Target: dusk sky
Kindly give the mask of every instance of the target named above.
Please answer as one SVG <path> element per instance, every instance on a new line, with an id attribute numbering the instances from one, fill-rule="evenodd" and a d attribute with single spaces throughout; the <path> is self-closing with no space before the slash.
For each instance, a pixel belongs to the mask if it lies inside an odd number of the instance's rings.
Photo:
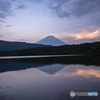
<path id="1" fill-rule="evenodd" d="M 49 35 L 52 35 L 59 39 L 68 44 L 82 43 L 87 42 L 92 42 L 99 41 L 100 39 L 100 0 L 0 0 L 0 40 L 13 41 L 18 41 L 30 43 L 34 43 Z"/>

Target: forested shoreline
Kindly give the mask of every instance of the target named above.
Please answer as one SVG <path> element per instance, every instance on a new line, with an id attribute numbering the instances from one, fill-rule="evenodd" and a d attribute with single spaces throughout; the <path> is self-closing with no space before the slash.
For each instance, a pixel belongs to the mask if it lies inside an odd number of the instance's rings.
<path id="1" fill-rule="evenodd" d="M 100 55 L 100 42 L 94 42 L 92 43 L 88 43 L 80 44 L 68 45 L 58 46 L 44 47 L 40 47 L 28 49 L 25 49 L 13 51 L 0 51 L 0 56 L 19 56 L 34 55 L 59 55 L 74 54 L 96 54 Z"/>

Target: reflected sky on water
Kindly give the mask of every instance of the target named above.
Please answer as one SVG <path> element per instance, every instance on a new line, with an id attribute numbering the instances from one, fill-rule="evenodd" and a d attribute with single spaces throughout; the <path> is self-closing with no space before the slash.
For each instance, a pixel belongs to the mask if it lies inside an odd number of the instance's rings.
<path id="1" fill-rule="evenodd" d="M 94 99 L 98 100 L 100 99 L 100 95 L 98 96 L 99 97 L 73 97 L 75 98 L 70 97 L 70 91 L 83 92 L 97 92 L 100 94 L 100 66 L 88 65 L 89 66 L 82 64 L 63 64 L 65 63 L 59 64 L 60 63 L 52 64 L 43 64 L 45 65 L 39 63 L 40 66 L 34 67 L 32 65 L 36 66 L 35 65 L 34 63 L 30 63 L 26 64 L 23 60 L 23 64 L 22 62 L 7 61 L 7 62 L 4 63 L 9 63 L 13 62 L 12 66 L 11 65 L 11 64 L 7 67 L 13 67 L 16 62 L 16 65 L 20 65 L 21 62 L 21 65 L 21 66 L 25 66 L 25 65 L 29 66 L 29 65 L 31 66 L 24 69 L 13 70 L 0 72 L 0 100 L 81 100 L 79 99 L 84 100 L 94 100 Z M 1 65 L 6 68 L 2 62 L 0 64 Z"/>

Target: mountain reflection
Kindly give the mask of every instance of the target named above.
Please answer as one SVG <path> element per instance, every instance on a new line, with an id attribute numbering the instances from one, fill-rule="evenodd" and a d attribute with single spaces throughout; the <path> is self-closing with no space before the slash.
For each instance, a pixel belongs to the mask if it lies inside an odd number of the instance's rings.
<path id="1" fill-rule="evenodd" d="M 45 58 L 35 58 L 31 59 L 33 58 L 24 59 L 20 59 L 0 60 L 0 72 L 12 71 L 17 70 L 21 70 L 29 68 L 35 68 L 40 67 L 37 69 L 39 69 L 45 72 L 51 74 L 49 73 L 53 74 L 55 73 L 64 67 L 66 65 L 75 64 L 88 65 L 86 66 L 92 65 L 96 66 L 100 66 L 100 57 L 94 56 L 77 56 L 75 57 L 61 57 Z M 62 64 L 59 66 L 57 65 L 56 65 L 55 69 L 53 66 L 55 66 L 54 64 Z M 47 66 L 45 69 L 44 66 Z M 64 65 L 64 66 L 60 66 L 62 65 Z"/>
<path id="2" fill-rule="evenodd" d="M 56 64 L 52 64 L 54 65 L 49 65 L 41 67 L 38 67 L 38 69 L 48 74 L 55 74 L 56 73 L 65 67 L 66 67 L 66 65 Z"/>

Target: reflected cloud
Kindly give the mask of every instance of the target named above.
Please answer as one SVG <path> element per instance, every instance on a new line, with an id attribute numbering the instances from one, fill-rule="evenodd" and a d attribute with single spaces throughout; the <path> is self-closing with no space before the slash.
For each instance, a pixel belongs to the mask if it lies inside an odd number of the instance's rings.
<path id="1" fill-rule="evenodd" d="M 0 100 L 8 100 L 6 99 L 7 95 L 0 95 Z"/>
<path id="2" fill-rule="evenodd" d="M 7 86 L 7 88 L 13 88 L 11 86 Z"/>
<path id="3" fill-rule="evenodd" d="M 83 76 L 87 78 L 91 77 L 89 76 L 94 76 L 100 78 L 100 70 L 91 69 L 85 70 L 84 69 L 82 70 L 78 69 L 76 72 L 76 75 Z"/>
<path id="4" fill-rule="evenodd" d="M 0 87 L 1 90 L 3 88 L 1 87 Z"/>
<path id="5" fill-rule="evenodd" d="M 59 72 L 55 74 L 55 76 L 62 77 L 62 76 L 65 77 L 71 77 L 82 76 L 86 78 L 90 78 L 91 76 L 94 77 L 100 78 L 100 70 L 96 69 L 85 69 L 79 68 L 81 69 L 77 68 L 79 69 L 72 69 L 65 67 L 67 68 L 65 68 Z M 75 67 L 74 65 L 73 67 Z M 70 65 L 70 67 L 71 67 L 71 66 Z M 69 71 L 69 69 L 70 69 L 70 70 Z"/>
<path id="6" fill-rule="evenodd" d="M 5 92 L 0 92 L 0 95 L 3 94 L 7 93 Z"/>

